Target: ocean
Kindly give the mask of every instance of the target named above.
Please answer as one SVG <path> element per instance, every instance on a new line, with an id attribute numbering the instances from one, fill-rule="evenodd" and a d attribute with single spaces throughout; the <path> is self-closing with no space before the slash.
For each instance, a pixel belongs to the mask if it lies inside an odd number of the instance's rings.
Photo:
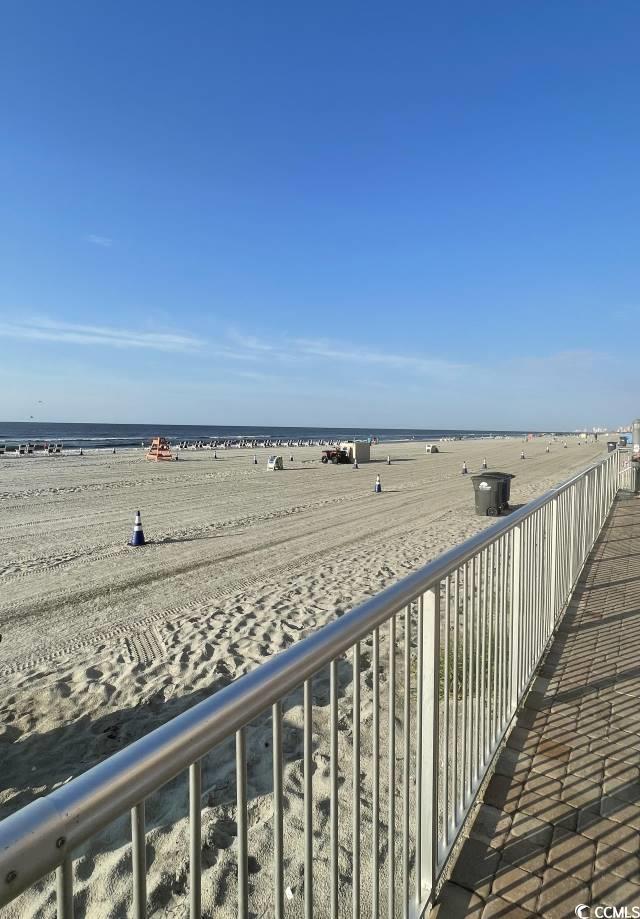
<path id="1" fill-rule="evenodd" d="M 491 436 L 520 436 L 534 432 L 518 431 L 444 429 L 396 429 L 378 428 L 254 426 L 143 424 L 74 424 L 34 421 L 30 422 L 0 422 L 0 443 L 25 443 L 62 442 L 68 447 L 96 448 L 133 447 L 149 443 L 154 436 L 162 436 L 173 442 L 218 439 L 298 440 L 363 439 L 373 436 L 384 442 L 411 440 L 428 441 L 445 437 L 472 438 Z"/>

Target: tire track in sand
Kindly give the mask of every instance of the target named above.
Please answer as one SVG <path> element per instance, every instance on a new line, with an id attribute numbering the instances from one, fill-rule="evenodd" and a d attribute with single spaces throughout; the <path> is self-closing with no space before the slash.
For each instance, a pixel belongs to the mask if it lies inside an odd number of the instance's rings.
<path id="1" fill-rule="evenodd" d="M 234 578 L 217 588 L 214 596 L 209 592 L 194 598 L 187 604 L 115 623 L 111 626 L 91 631 L 80 638 L 65 642 L 35 654 L 31 653 L 14 658 L 11 664 L 0 664 L 0 678 L 5 678 L 17 673 L 48 664 L 60 658 L 92 646 L 117 639 L 127 640 L 129 636 L 165 621 L 191 616 L 198 611 L 215 609 L 221 600 L 253 588 L 258 585 L 267 592 L 270 586 L 282 587 L 283 579 L 289 579 L 302 568 L 307 568 L 321 559 L 328 562 L 340 556 L 346 548 L 363 541 L 360 533 L 342 540 L 332 550 L 320 549 L 299 557 L 294 561 L 270 569 L 268 574 L 258 572 L 255 576 Z M 400 531 L 399 535 L 405 543 L 407 535 L 425 530 L 425 521 L 409 529 L 403 521 L 391 529 Z M 392 535 L 392 531 L 388 531 L 377 540 L 369 541 L 362 551 L 366 555 L 373 550 L 384 546 Z M 428 526 L 450 515 L 452 507 L 428 520 Z M 282 541 L 289 541 L 293 536 Z"/>

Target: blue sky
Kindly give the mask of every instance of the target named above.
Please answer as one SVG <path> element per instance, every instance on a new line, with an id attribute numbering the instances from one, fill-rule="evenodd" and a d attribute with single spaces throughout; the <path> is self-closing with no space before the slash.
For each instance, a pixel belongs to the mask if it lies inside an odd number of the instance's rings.
<path id="1" fill-rule="evenodd" d="M 635 2 L 534 2 L 324 3 L 37 3 L 6 4 L 0 34 L 0 418 L 7 420 L 285 424 L 440 427 L 551 428 L 623 422 L 640 413 L 634 355 L 639 296 L 640 6 Z"/>

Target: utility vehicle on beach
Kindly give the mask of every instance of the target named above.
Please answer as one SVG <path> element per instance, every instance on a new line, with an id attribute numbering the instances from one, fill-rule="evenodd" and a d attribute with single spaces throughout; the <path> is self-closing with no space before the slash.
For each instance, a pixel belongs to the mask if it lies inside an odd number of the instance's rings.
<path id="1" fill-rule="evenodd" d="M 323 450 L 321 458 L 322 463 L 326 464 L 330 462 L 333 464 L 346 464 L 351 462 L 348 452 L 346 450 L 338 448 L 333 448 L 331 449 Z"/>

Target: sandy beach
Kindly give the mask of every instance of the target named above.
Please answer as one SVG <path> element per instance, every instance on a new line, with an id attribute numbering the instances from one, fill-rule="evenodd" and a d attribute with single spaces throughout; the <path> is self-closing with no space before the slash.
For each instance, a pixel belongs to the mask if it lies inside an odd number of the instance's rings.
<path id="1" fill-rule="evenodd" d="M 257 466 L 251 450 L 181 451 L 179 463 L 145 463 L 143 449 L 0 460 L 0 762 L 0 818 L 73 777 L 210 694 L 256 664 L 493 522 L 475 515 L 471 477 L 460 475 L 463 459 L 474 473 L 485 456 L 490 468 L 513 472 L 512 505 L 524 504 L 605 453 L 606 439 L 583 445 L 574 437 L 546 448 L 548 438 L 443 442 L 437 455 L 426 455 L 424 442 L 382 444 L 372 448 L 372 463 L 360 467 L 321 465 L 319 448 L 287 448 L 281 473 L 266 470 L 267 450 L 259 450 Z M 205 762 L 203 827 L 205 840 L 204 915 L 235 916 L 233 759 L 230 748 Z M 150 914 L 187 916 L 186 782 L 178 780 L 148 803 Z M 126 817 L 109 828 L 75 865 L 78 916 L 128 916 L 130 893 L 128 822 Z M 271 758 L 263 752 L 269 725 L 257 725 L 250 738 L 250 877 L 253 915 L 270 916 Z M 293 696 L 285 714 L 287 875 L 292 894 L 288 915 L 300 916 L 301 852 L 301 700 Z M 52 885 L 39 885 L 0 913 L 10 917 L 55 916 Z M 316 758 L 319 828 L 327 821 L 328 751 L 319 744 Z M 147 543 L 142 549 L 126 545 L 139 508 Z M 318 680 L 318 737 L 327 712 L 326 681 Z M 341 855 L 341 870 L 348 888 L 349 867 L 347 849 Z M 372 493 L 376 474 L 382 476 L 382 495 Z M 347 750 L 351 732 L 343 730 L 339 741 Z M 340 681 L 347 687 L 351 674 L 346 667 Z M 363 723 L 371 716 L 363 696 Z M 347 814 L 341 826 L 349 834 Z"/>

